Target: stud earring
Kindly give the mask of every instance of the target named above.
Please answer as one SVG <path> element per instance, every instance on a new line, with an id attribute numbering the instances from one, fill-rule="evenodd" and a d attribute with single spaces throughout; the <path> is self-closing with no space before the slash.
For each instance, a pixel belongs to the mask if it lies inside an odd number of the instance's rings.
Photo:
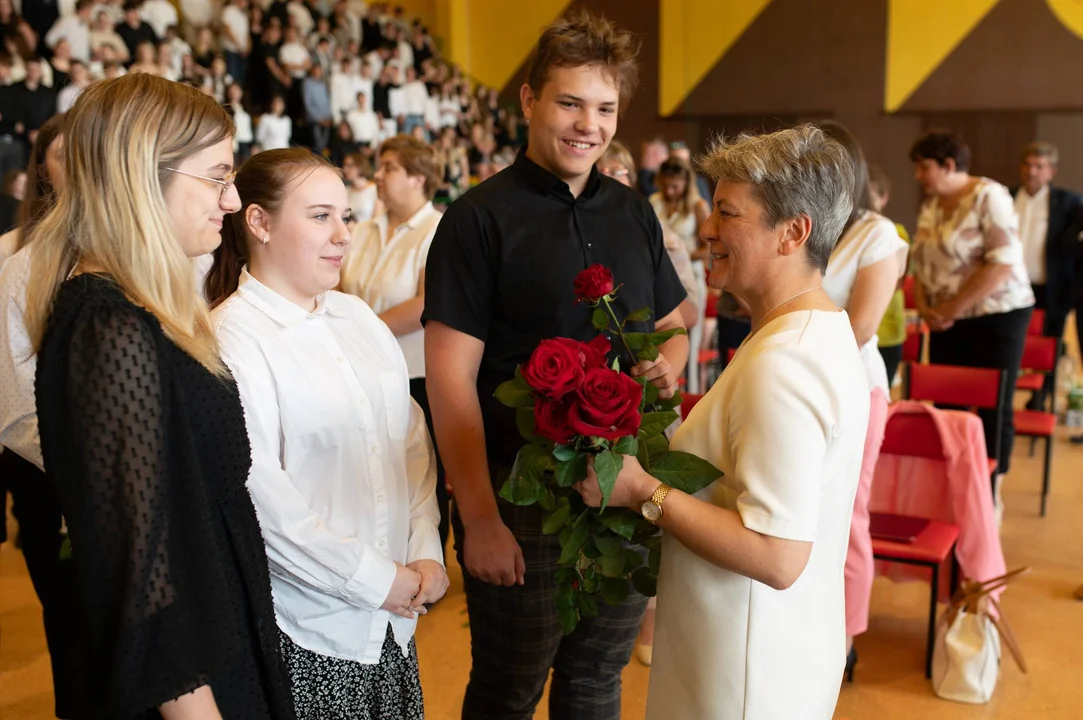
<path id="1" fill-rule="evenodd" d="M 261 242 L 265 245 L 268 243 L 269 239 L 269 233 L 265 233 L 261 239 Z"/>

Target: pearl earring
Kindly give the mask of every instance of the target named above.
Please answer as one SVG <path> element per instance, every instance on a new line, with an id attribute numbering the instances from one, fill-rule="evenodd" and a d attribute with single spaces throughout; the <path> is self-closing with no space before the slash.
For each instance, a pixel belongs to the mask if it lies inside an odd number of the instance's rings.
<path id="1" fill-rule="evenodd" d="M 261 239 L 261 242 L 265 245 L 268 243 L 269 239 L 269 233 L 265 233 Z"/>

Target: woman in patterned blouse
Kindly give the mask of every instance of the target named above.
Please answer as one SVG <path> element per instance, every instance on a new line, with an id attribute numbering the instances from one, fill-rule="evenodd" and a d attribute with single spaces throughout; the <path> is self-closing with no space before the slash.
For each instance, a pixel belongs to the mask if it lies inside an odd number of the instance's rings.
<path id="1" fill-rule="evenodd" d="M 1034 301 L 1023 259 L 1013 201 L 1006 187 L 992 180 L 968 174 L 970 152 L 964 140 L 952 131 L 932 131 L 919 138 L 910 151 L 910 158 L 916 165 L 915 177 L 928 195 L 920 210 L 913 247 L 916 299 L 919 312 L 931 329 L 930 359 L 932 363 L 1001 369 L 1005 371 L 1007 388 L 1014 388 L 1021 360 L 1025 336 Z M 1012 410 L 1008 403 L 1002 413 L 1000 438 L 995 437 L 995 411 L 981 411 L 988 453 L 999 460 L 996 485 L 999 504 L 999 479 L 1008 471 L 1014 434 Z"/>

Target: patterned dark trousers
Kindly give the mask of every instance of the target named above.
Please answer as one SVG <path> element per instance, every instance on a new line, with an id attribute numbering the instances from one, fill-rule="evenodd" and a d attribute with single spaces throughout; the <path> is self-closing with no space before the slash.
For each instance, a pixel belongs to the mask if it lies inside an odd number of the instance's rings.
<path id="1" fill-rule="evenodd" d="M 498 499 L 503 520 L 514 533 L 522 549 L 526 566 L 525 585 L 506 587 L 485 583 L 466 572 L 462 554 L 463 525 L 457 512 L 453 512 L 456 551 L 463 570 L 471 634 L 473 664 L 463 706 L 462 720 L 531 720 L 552 668 L 549 702 L 550 717 L 556 720 L 619 720 L 621 703 L 621 673 L 629 660 L 648 599 L 633 591 L 625 603 L 613 608 L 599 601 L 600 616 L 582 620 L 573 634 L 563 636 L 553 602 L 560 549 L 558 538 L 540 533 L 544 512 L 537 508 L 518 508 Z"/>

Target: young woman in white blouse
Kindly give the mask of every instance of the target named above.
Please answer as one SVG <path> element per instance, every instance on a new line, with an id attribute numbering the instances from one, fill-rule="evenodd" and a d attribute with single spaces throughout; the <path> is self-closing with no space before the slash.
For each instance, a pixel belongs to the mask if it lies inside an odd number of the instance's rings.
<path id="1" fill-rule="evenodd" d="M 384 206 L 383 212 L 356 227 L 353 234 L 353 243 L 344 261 L 340 290 L 361 298 L 374 310 L 393 332 L 403 351 L 409 373 L 411 394 L 424 411 L 432 434 L 431 418 L 425 385 L 424 335 L 421 322 L 424 299 L 425 264 L 431 243 L 441 216 L 431 201 L 442 182 L 436 150 L 412 136 L 400 135 L 383 142 L 378 151 L 378 169 L 374 177 L 378 195 Z M 441 511 L 440 532 L 441 543 L 446 543 L 449 528 L 448 498 L 441 466 L 438 459 L 437 496 Z"/>
<path id="2" fill-rule="evenodd" d="M 255 135 L 256 143 L 262 151 L 289 148 L 292 136 L 292 120 L 285 115 L 286 105 L 285 99 L 280 96 L 276 96 L 271 99 L 270 111 L 260 116 Z"/>
<path id="3" fill-rule="evenodd" d="M 872 482 L 886 425 L 890 386 L 884 361 L 878 349 L 877 329 L 905 270 L 908 247 L 891 221 L 869 209 L 868 167 L 860 145 L 847 129 L 835 122 L 822 122 L 818 127 L 847 150 L 854 167 L 854 207 L 830 256 L 822 286 L 832 302 L 847 312 L 860 351 L 870 391 L 870 412 L 860 476 L 852 517 L 845 569 L 846 593 L 847 677 L 851 679 L 857 658 L 852 639 L 867 629 L 874 568 L 870 528 L 869 504 Z"/>
<path id="4" fill-rule="evenodd" d="M 214 323 L 224 360 L 236 378 L 245 410 L 253 456 L 249 486 L 266 542 L 283 654 L 290 672 L 298 718 L 316 720 L 421 719 L 423 710 L 414 635 L 417 615 L 446 592 L 448 583 L 439 542 L 433 452 L 423 413 L 410 397 L 407 365 L 396 339 L 373 311 L 358 298 L 334 291 L 350 239 L 349 210 L 341 176 L 325 159 L 301 148 L 258 153 L 241 168 L 236 181 L 244 208 L 227 219 L 206 292 L 216 305 Z"/>

